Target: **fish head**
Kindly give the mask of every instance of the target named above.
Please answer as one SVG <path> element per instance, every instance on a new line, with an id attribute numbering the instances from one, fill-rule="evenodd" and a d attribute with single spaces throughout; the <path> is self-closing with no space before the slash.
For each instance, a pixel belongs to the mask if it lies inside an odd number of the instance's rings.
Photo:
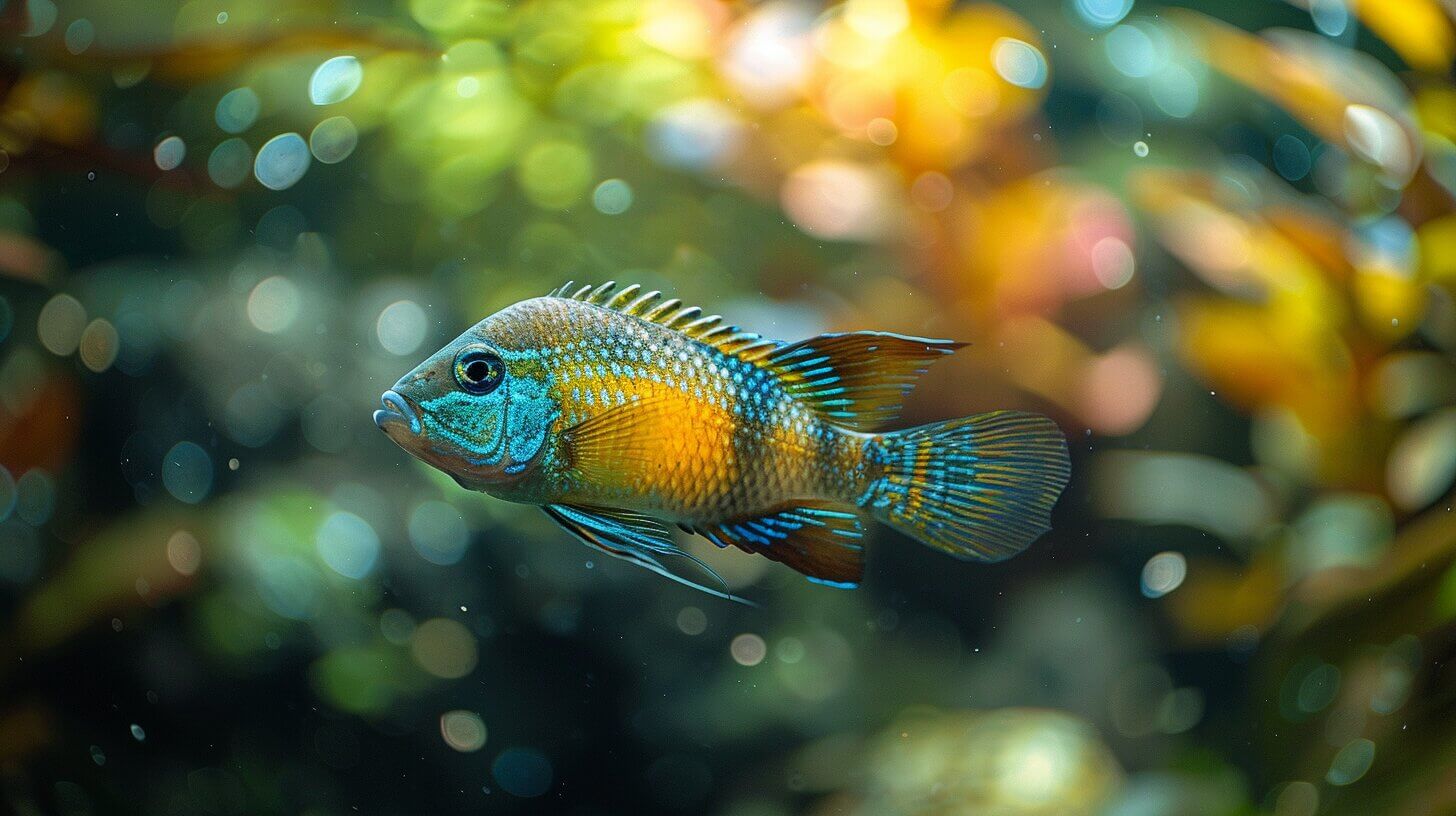
<path id="1" fill-rule="evenodd" d="M 490 491 L 523 480 L 542 459 L 549 431 L 560 411 L 549 391 L 549 377 L 541 350 L 520 341 L 520 333 L 507 314 L 499 312 L 475 325 L 403 376 L 381 398 L 382 407 L 373 414 L 376 424 L 389 438 L 412 455 L 455 478 L 457 482 L 470 489 Z"/>

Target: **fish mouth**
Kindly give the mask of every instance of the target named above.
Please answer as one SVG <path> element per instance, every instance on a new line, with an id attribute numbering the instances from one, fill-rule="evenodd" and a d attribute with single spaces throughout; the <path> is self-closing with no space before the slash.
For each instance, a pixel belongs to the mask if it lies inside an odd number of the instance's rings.
<path id="1" fill-rule="evenodd" d="M 394 390 L 387 390 L 381 397 L 381 409 L 375 411 L 373 417 L 375 424 L 388 434 L 392 428 L 407 429 L 410 434 L 418 435 L 421 431 L 420 421 L 417 413 L 404 397 Z"/>

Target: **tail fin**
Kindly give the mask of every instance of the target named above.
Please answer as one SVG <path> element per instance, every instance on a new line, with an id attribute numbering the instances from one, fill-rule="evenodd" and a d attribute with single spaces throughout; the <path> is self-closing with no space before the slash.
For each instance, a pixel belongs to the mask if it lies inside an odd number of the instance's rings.
<path id="1" fill-rule="evenodd" d="M 959 558 L 995 562 L 1017 555 L 1050 528 L 1050 512 L 1071 476 L 1066 441 L 1055 423 L 1043 416 L 1011 411 L 999 411 L 884 434 L 876 438 L 872 455 L 883 469 L 859 502 L 881 520 L 902 533 Z"/>

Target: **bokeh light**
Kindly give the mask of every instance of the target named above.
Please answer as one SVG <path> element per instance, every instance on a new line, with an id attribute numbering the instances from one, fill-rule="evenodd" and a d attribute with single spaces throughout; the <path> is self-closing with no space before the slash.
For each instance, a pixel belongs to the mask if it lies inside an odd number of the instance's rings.
<path id="1" fill-rule="evenodd" d="M 679 611 L 676 617 L 676 625 L 682 633 L 692 636 L 703 634 L 706 630 L 708 625 L 707 617 L 703 610 L 695 606 L 686 606 Z"/>
<path id="2" fill-rule="evenodd" d="M 1079 15 L 1088 23 L 1097 28 L 1104 28 L 1115 24 L 1122 20 L 1131 10 L 1133 6 L 1133 0 L 1075 0 L 1075 7 Z"/>
<path id="3" fill-rule="evenodd" d="M 264 279 L 252 288 L 247 300 L 246 308 L 248 319 L 260 331 L 276 334 L 284 331 L 292 325 L 301 310 L 301 294 L 295 284 L 285 276 L 275 275 Z"/>
<path id="4" fill-rule="evenodd" d="M 272 190 L 286 190 L 298 182 L 307 171 L 311 156 L 308 145 L 298 133 L 286 133 L 271 138 L 259 149 L 254 161 L 253 174 L 262 185 Z"/>
<path id="5" fill-rule="evenodd" d="M 261 102 L 256 92 L 251 87 L 241 87 L 229 91 L 220 97 L 215 107 L 214 118 L 218 127 L 229 134 L 239 134 L 249 129 L 258 118 L 261 108 Z"/>
<path id="6" fill-rule="evenodd" d="M 79 345 L 86 323 L 87 316 L 85 308 L 76 298 L 66 294 L 58 294 L 47 301 L 39 314 L 37 325 L 37 333 L 43 346 L 53 354 L 64 356 L 73 353 Z"/>
<path id="7" fill-rule="evenodd" d="M 174 135 L 165 138 L 158 142 L 153 152 L 155 162 L 158 168 L 164 171 L 173 170 L 180 166 L 186 155 L 186 145 L 180 137 Z"/>
<path id="8" fill-rule="evenodd" d="M 440 731 L 447 745 L 457 751 L 464 753 L 479 751 L 485 745 L 487 737 L 486 727 L 478 714 L 460 709 L 443 713 L 440 719 Z"/>
<path id="9" fill-rule="evenodd" d="M 1014 38 L 1000 38 L 992 46 L 992 60 L 998 74 L 1007 82 L 1022 88 L 1037 89 L 1046 84 L 1048 71 L 1046 59 L 1035 46 Z"/>
<path id="10" fill-rule="evenodd" d="M 225 189 L 234 189 L 243 184 L 251 174 L 254 158 L 251 150 L 242 138 L 232 138 L 220 142 L 209 155 L 207 167 L 209 178 L 218 186 Z"/>
<path id="11" fill-rule="evenodd" d="M 87 50 L 95 42 L 95 28 L 90 19 L 80 18 L 71 22 L 64 31 L 64 40 L 67 50 L 74 55 L 79 55 Z"/>
<path id="12" fill-rule="evenodd" d="M 314 158 L 324 164 L 335 164 L 343 161 L 352 154 L 358 144 L 358 130 L 348 117 L 336 116 L 323 120 L 312 131 L 309 138 L 309 147 Z"/>
<path id="13" fill-rule="evenodd" d="M 380 344 L 389 353 L 402 356 L 415 353 L 423 342 L 428 331 L 428 319 L 422 307 L 410 300 L 400 300 L 390 304 L 381 311 L 376 323 L 376 333 Z"/>
<path id="14" fill-rule="evenodd" d="M 314 105 L 322 106 L 335 104 L 349 98 L 359 89 L 364 77 L 363 68 L 359 60 L 353 56 L 346 55 L 331 58 L 319 65 L 309 80 L 309 97 Z"/>
<path id="15" fill-rule="evenodd" d="M 427 501 L 419 504 L 409 516 L 408 527 L 410 542 L 420 556 L 431 563 L 444 566 L 457 563 L 463 558 L 469 542 L 469 529 L 463 515 L 451 505 L 440 501 Z"/>
<path id="16" fill-rule="evenodd" d="M 420 624 L 414 632 L 410 642 L 411 654 L 420 667 L 430 674 L 442 679 L 457 679 L 468 675 L 476 666 L 478 655 L 475 639 L 463 625 L 456 621 L 444 618 L 433 618 Z"/>
<path id="17" fill-rule="evenodd" d="M 1161 597 L 1177 589 L 1184 581 L 1187 574 L 1187 565 L 1185 557 L 1179 552 L 1164 552 L 1156 555 L 1149 559 L 1143 568 L 1141 581 L 1143 594 L 1151 599 Z"/>
<path id="18" fill-rule="evenodd" d="M 730 652 L 734 661 L 743 666 L 755 666 L 764 661 L 767 654 L 767 647 L 762 637 L 752 633 L 745 633 L 735 637 L 730 645 Z"/>
<path id="19" fill-rule="evenodd" d="M 530 748 L 514 747 L 506 750 L 496 757 L 491 767 L 493 777 L 503 790 L 516 797 L 531 798 L 542 796 L 550 790 L 553 779 L 553 771 L 550 761 L 541 752 Z"/>
<path id="20" fill-rule="evenodd" d="M 362 579 L 372 571 L 379 556 L 380 542 L 377 534 L 367 521 L 351 513 L 340 511 L 329 515 L 319 529 L 316 538 L 319 555 L 330 568 L 347 578 Z"/>
<path id="21" fill-rule="evenodd" d="M 620 179 L 608 179 L 597 186 L 593 192 L 593 206 L 600 212 L 607 215 L 620 215 L 632 206 L 633 194 L 631 186 L 626 182 Z"/>

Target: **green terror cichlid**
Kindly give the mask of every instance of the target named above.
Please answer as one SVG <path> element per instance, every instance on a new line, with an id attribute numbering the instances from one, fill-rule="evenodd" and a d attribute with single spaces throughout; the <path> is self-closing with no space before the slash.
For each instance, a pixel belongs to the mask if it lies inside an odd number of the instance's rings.
<path id="1" fill-rule="evenodd" d="M 871 331 L 827 334 L 790 344 L 769 340 L 652 292 L 607 283 L 597 287 L 567 285 L 548 296 L 521 301 L 484 319 L 405 375 L 384 396 L 374 421 L 397 445 L 466 486 L 509 501 L 535 504 L 584 543 L 719 595 L 666 569 L 665 558 L 686 555 L 672 539 L 670 525 L 781 562 L 818 582 L 850 588 L 861 580 L 864 562 L 862 517 L 869 515 L 928 545 L 963 559 L 998 561 L 1016 554 L 1049 529 L 1049 514 L 1070 476 L 1065 438 L 1048 418 L 1027 413 L 999 411 L 896 431 L 884 431 L 925 366 L 964 344 Z"/>

